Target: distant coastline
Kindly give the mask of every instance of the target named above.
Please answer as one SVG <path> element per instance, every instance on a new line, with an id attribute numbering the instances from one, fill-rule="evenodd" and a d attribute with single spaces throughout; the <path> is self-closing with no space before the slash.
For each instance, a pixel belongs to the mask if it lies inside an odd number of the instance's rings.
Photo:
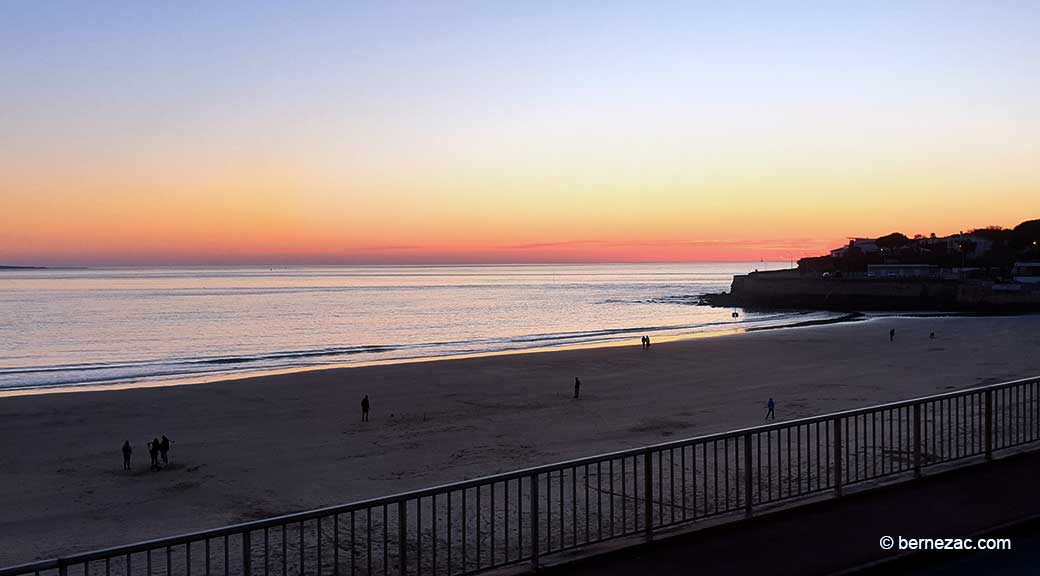
<path id="1" fill-rule="evenodd" d="M 87 270 L 90 268 L 83 266 L 22 266 L 0 265 L 0 271 L 11 271 L 34 270 Z"/>

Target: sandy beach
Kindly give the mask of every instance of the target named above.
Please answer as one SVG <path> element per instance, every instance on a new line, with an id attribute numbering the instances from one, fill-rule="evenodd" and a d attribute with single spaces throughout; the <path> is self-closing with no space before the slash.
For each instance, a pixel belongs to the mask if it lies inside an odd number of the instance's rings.
<path id="1" fill-rule="evenodd" d="M 0 398 L 0 566 L 191 531 L 556 461 L 761 423 L 768 397 L 776 398 L 777 419 L 788 419 L 1040 374 L 1040 316 L 992 318 L 881 318 L 846 324 L 785 329 L 656 344 L 649 350 L 629 346 L 315 371 L 195 385 Z M 146 441 L 163 433 L 174 440 L 169 467 L 160 472 L 149 472 Z M 121 470 L 120 445 L 128 438 L 134 448 L 132 472 Z M 371 422 L 361 423 L 359 401 L 364 393 L 372 396 Z M 574 376 L 582 378 L 582 398 L 571 399 Z M 895 342 L 889 342 L 888 331 L 896 328 Z"/>

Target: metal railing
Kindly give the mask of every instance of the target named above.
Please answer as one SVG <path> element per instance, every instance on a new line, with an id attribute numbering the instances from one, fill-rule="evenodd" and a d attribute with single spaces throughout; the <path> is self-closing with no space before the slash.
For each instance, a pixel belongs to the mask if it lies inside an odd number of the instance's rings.
<path id="1" fill-rule="evenodd" d="M 923 468 L 973 457 L 988 458 L 996 451 L 1040 440 L 1040 377 L 710 435 L 543 466 L 379 498 L 1 569 L 0 576 L 40 575 L 85 576 L 261 574 L 265 575 L 465 575 L 527 561 L 537 566 L 543 556 L 617 538 L 654 533 L 668 527 L 727 514 L 737 517 L 763 506 L 826 492 L 840 495 L 845 487 L 896 475 L 919 476 Z"/>

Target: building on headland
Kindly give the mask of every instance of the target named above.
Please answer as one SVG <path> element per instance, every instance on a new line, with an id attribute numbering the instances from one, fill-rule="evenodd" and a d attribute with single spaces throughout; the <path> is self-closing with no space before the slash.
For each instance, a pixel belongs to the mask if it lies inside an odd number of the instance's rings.
<path id="1" fill-rule="evenodd" d="M 827 255 L 800 259 L 797 269 L 735 276 L 729 294 L 704 295 L 702 303 L 724 306 L 848 310 L 954 310 L 976 312 L 1040 312 L 1040 220 L 1024 222 L 1012 230 L 993 227 L 943 237 L 918 235 L 911 238 L 898 232 L 874 239 L 850 238 L 849 244 L 831 251 Z"/>
<path id="2" fill-rule="evenodd" d="M 1040 284 L 1040 262 L 1016 262 L 1012 270 L 1012 280 L 1017 283 Z"/>
<path id="3" fill-rule="evenodd" d="M 965 241 L 972 243 L 972 253 L 976 258 L 987 255 L 992 249 L 994 245 L 993 239 L 977 234 L 970 234 L 965 237 Z"/>
<path id="4" fill-rule="evenodd" d="M 848 245 L 829 251 L 832 258 L 844 258 L 849 254 L 850 250 L 854 251 L 857 250 L 862 254 L 873 254 L 881 251 L 874 239 L 864 238 L 856 238 L 850 237 Z"/>
<path id="5" fill-rule="evenodd" d="M 876 265 L 872 264 L 867 266 L 867 277 L 872 278 L 921 278 L 936 279 L 940 278 L 940 267 L 935 265 L 923 264 L 880 264 Z"/>
<path id="6" fill-rule="evenodd" d="M 1024 222 L 1013 229 L 989 227 L 943 236 L 918 234 L 911 237 L 897 232 L 876 238 L 849 237 L 847 245 L 829 251 L 828 255 L 800 259 L 798 269 L 801 274 L 825 275 L 830 278 L 933 276 L 948 280 L 989 279 L 996 281 L 1010 281 L 1013 262 L 1040 260 L 1040 220 Z M 923 266 L 938 267 L 938 273 L 931 269 Z"/>

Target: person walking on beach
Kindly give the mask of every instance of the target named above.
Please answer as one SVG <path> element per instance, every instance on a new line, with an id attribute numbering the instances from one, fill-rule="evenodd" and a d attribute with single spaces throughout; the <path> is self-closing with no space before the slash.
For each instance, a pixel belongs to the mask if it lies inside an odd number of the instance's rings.
<path id="1" fill-rule="evenodd" d="M 161 455 L 163 466 L 168 466 L 168 455 L 172 441 L 168 439 L 167 435 L 163 435 L 159 444 L 159 451 Z"/>
<path id="2" fill-rule="evenodd" d="M 651 338 L 647 335 L 648 336 L 645 336 L 646 347 L 648 350 L 651 346 Z"/>
<path id="3" fill-rule="evenodd" d="M 578 399 L 580 395 L 580 389 L 581 383 L 578 377 L 575 377 L 574 388 L 574 399 Z"/>
<path id="4" fill-rule="evenodd" d="M 153 438 L 153 440 L 148 443 L 148 448 L 151 462 L 150 466 L 151 470 L 155 471 L 160 469 L 158 460 L 159 454 L 159 447 L 160 443 L 158 438 Z"/>
<path id="5" fill-rule="evenodd" d="M 766 419 L 771 419 L 775 420 L 775 412 L 774 414 L 775 403 L 773 398 L 769 398 L 767 405 L 767 409 Z"/>
<path id="6" fill-rule="evenodd" d="M 646 349 L 647 347 L 647 335 L 646 337 L 645 335 L 641 337 L 641 345 L 643 349 Z"/>
<path id="7" fill-rule="evenodd" d="M 130 464 L 132 451 L 132 447 L 130 445 L 129 440 L 126 440 L 122 446 L 123 464 L 123 470 L 131 470 L 131 466 Z"/>
<path id="8" fill-rule="evenodd" d="M 361 401 L 362 417 L 362 422 L 369 422 L 369 417 L 370 403 L 368 395 L 366 394 Z"/>
<path id="9" fill-rule="evenodd" d="M 894 339 L 895 333 L 895 328 L 891 329 L 889 334 L 890 338 L 890 342 L 895 340 Z"/>

